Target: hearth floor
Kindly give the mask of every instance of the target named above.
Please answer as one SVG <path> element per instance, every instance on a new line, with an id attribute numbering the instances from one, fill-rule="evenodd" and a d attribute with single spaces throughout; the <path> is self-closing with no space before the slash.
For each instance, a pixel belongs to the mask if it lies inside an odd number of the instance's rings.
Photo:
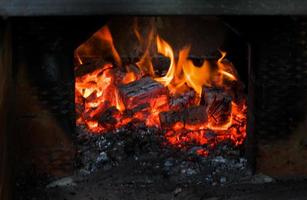
<path id="1" fill-rule="evenodd" d="M 269 183 L 263 183 L 271 180 L 264 179 L 255 184 L 255 175 L 241 181 L 241 183 L 215 186 L 204 184 L 199 184 L 175 181 L 171 179 L 155 173 L 151 171 L 142 171 L 139 173 L 143 168 L 139 162 L 131 161 L 121 162 L 120 165 L 109 170 L 99 170 L 87 176 L 75 176 L 67 178 L 67 180 L 73 179 L 73 182 L 66 182 L 72 186 L 57 186 L 50 189 L 44 185 L 33 187 L 31 192 L 25 193 L 15 199 L 22 200 L 28 199 L 35 200 L 169 200 L 173 199 L 196 200 L 259 200 L 273 199 L 271 200 L 303 200 L 307 199 L 307 179 L 275 180 Z"/>

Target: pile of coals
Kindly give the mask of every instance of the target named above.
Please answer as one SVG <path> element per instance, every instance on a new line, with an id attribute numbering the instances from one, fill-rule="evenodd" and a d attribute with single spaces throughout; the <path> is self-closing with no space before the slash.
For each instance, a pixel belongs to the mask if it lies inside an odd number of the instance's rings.
<path id="1" fill-rule="evenodd" d="M 76 164 L 79 171 L 79 175 L 84 176 L 92 174 L 98 170 L 108 171 L 128 161 L 132 161 L 139 167 L 135 167 L 136 173 L 151 172 L 154 174 L 158 174 L 175 182 L 180 183 L 207 184 L 213 185 L 223 185 L 232 183 L 236 183 L 245 178 L 250 176 L 250 171 L 246 168 L 247 160 L 243 157 L 241 148 L 236 146 L 230 141 L 225 141 L 213 147 L 192 145 L 189 149 L 184 149 L 172 146 L 166 140 L 159 129 L 155 128 L 135 126 L 130 124 L 115 131 L 100 135 L 89 133 L 87 128 L 80 126 L 77 127 L 78 141 L 78 154 Z M 208 155 L 204 156 L 197 153 L 200 150 L 208 151 Z"/>

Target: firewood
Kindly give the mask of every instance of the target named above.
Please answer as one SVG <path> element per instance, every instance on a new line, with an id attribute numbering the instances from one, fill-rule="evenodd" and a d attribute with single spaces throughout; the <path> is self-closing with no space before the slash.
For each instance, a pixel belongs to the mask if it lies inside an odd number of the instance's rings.
<path id="1" fill-rule="evenodd" d="M 195 95 L 195 94 L 194 90 L 190 90 L 178 96 L 172 96 L 169 101 L 170 101 L 170 109 L 174 110 L 178 110 L 191 105 L 194 103 Z"/>
<path id="2" fill-rule="evenodd" d="M 119 91 L 125 105 L 126 109 L 130 109 L 130 110 L 142 104 L 148 103 L 153 104 L 157 101 L 163 96 L 167 96 L 167 89 L 161 84 L 149 77 L 146 77 L 139 80 L 132 82 L 128 84 L 119 86 Z"/>
<path id="3" fill-rule="evenodd" d="M 202 106 L 195 106 L 187 108 L 182 109 L 177 111 L 172 110 L 165 112 L 161 112 L 159 116 L 160 118 L 161 127 L 166 129 L 170 129 L 171 128 L 178 122 L 180 122 L 184 124 L 184 126 L 200 124 L 203 124 L 207 122 L 207 120 L 206 107 L 201 105 Z"/>
<path id="4" fill-rule="evenodd" d="M 222 125 L 228 122 L 229 122 L 231 115 L 231 107 L 232 97 L 228 94 L 222 89 L 218 88 L 209 88 L 205 87 L 203 90 L 203 103 L 206 107 L 206 111 L 211 120 L 212 124 L 215 125 Z"/>
<path id="5" fill-rule="evenodd" d="M 99 59 L 101 60 L 96 60 L 89 63 L 85 63 L 77 67 L 75 71 L 75 77 L 80 77 L 84 75 L 88 74 L 96 70 L 97 69 L 105 68 L 106 69 L 112 68 L 113 66 L 110 62 L 106 62 L 106 61 Z"/>
<path id="6" fill-rule="evenodd" d="M 120 113 L 119 112 L 116 108 L 117 107 L 109 107 L 109 108 L 104 111 L 105 112 L 100 113 L 99 120 L 98 119 L 99 125 L 100 123 L 103 127 L 108 128 L 112 128 L 117 122 L 116 116 Z"/>
<path id="7" fill-rule="evenodd" d="M 136 113 L 144 111 L 148 111 L 148 110 L 150 107 L 149 103 L 143 103 L 145 104 L 141 104 L 137 106 L 130 110 L 125 110 L 125 112 L 123 114 L 124 117 L 131 117 Z"/>

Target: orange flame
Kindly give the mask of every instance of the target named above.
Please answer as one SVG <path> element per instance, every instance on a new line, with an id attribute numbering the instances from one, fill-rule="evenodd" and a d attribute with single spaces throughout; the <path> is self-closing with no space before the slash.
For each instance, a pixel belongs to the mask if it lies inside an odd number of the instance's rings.
<path id="1" fill-rule="evenodd" d="M 117 66 L 121 66 L 121 59 L 116 49 L 115 48 L 111 34 L 109 28 L 106 26 L 104 27 L 98 32 L 97 36 L 100 40 L 101 41 L 105 41 L 109 47 L 111 51 L 113 56 L 114 56 L 115 62 L 119 65 Z"/>
<path id="2" fill-rule="evenodd" d="M 76 49 L 75 54 L 76 57 L 79 63 L 86 63 L 90 61 L 94 60 L 103 56 L 110 57 L 112 57 L 117 65 L 120 66 L 122 65 L 121 59 L 114 45 L 112 36 L 108 26 L 104 26 L 98 31 L 89 39 L 83 44 Z"/>
<path id="3" fill-rule="evenodd" d="M 155 75 L 154 70 L 154 68 L 151 61 L 150 49 L 152 46 L 153 41 L 155 32 L 154 31 L 154 27 L 152 23 L 148 34 L 146 39 L 143 39 L 138 29 L 139 28 L 137 22 L 135 22 L 134 25 L 134 32 L 139 42 L 141 47 L 144 49 L 144 53 L 141 58 L 136 64 L 139 68 L 141 71 L 143 75 L 148 75 L 153 76 Z"/>
<path id="4" fill-rule="evenodd" d="M 134 72 L 127 72 L 124 77 L 122 81 L 123 84 L 127 84 L 136 80 L 137 78 Z"/>

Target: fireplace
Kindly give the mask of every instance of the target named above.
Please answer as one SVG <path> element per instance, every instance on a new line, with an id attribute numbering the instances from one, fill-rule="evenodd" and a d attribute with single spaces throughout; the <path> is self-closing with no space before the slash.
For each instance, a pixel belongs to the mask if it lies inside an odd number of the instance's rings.
<path id="1" fill-rule="evenodd" d="M 173 198 L 184 199 L 267 198 L 270 192 L 274 193 L 272 197 L 303 198 L 306 172 L 305 110 L 306 94 L 305 43 L 306 21 L 304 17 L 276 16 L 163 16 L 158 13 L 153 16 L 109 16 L 103 15 L 91 16 L 13 17 L 3 20 L 3 67 L 3 74 L 7 74 L 4 84 L 6 97 L 3 102 L 3 108 L 8 114 L 3 116 L 3 122 L 6 131 L 1 135 L 5 156 L 0 158 L 3 169 L 0 174 L 0 195 L 13 194 L 13 199 L 122 199 L 166 199 Z M 289 188 L 299 192 L 288 193 Z M 203 193 L 203 187 L 209 189 Z"/>

